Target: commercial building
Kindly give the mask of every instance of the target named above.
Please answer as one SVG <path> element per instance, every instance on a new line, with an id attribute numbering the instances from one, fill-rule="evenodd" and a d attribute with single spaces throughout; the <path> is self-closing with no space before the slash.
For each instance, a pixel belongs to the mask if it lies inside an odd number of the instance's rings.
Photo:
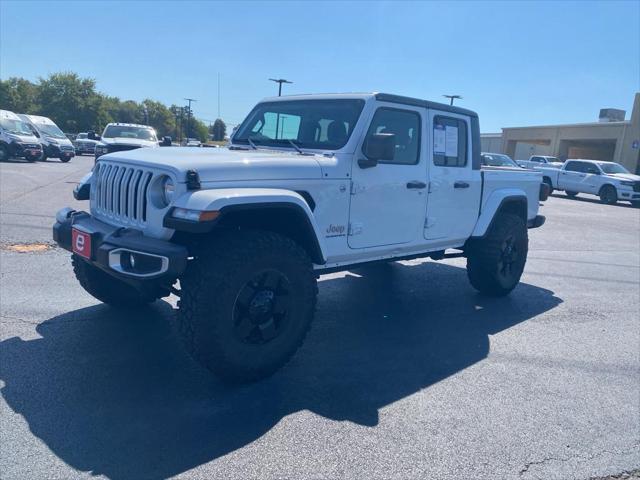
<path id="1" fill-rule="evenodd" d="M 640 174 L 640 93 L 636 93 L 630 120 L 624 120 L 625 111 L 613 109 L 601 109 L 599 122 L 558 125 L 502 128 L 502 134 L 481 134 L 482 150 L 505 153 L 515 159 L 526 159 L 532 155 L 548 155 L 555 156 L 563 160 L 570 158 L 583 158 L 618 162 L 634 173 Z"/>

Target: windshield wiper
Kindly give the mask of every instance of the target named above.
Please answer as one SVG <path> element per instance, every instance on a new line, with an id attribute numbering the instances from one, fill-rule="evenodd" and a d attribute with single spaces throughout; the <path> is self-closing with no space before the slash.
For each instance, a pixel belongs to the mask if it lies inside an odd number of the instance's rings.
<path id="1" fill-rule="evenodd" d="M 304 155 L 304 153 L 301 149 L 293 140 L 289 139 L 286 140 L 296 149 L 299 154 Z"/>
<path id="2" fill-rule="evenodd" d="M 252 148 L 252 149 L 257 150 L 257 146 L 255 144 L 251 139 L 250 137 L 247 137 L 247 140 L 249 144 Z"/>

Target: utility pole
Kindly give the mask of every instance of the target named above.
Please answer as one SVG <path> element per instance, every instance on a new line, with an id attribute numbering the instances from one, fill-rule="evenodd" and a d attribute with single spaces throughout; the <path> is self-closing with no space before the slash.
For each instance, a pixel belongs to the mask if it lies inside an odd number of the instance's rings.
<path id="1" fill-rule="evenodd" d="M 186 99 L 189 103 L 188 102 L 187 121 L 187 130 L 186 135 L 188 140 L 190 134 L 190 130 L 191 124 L 190 126 L 191 110 L 191 103 L 197 101 L 196 99 L 188 98 L 184 98 L 185 101 Z"/>
<path id="2" fill-rule="evenodd" d="M 279 84 L 278 91 L 278 96 L 281 96 L 282 88 L 282 84 L 285 83 L 290 84 L 294 83 L 285 79 L 276 79 L 270 78 L 269 80 Z"/>
<path id="3" fill-rule="evenodd" d="M 453 105 L 454 99 L 460 99 L 464 98 L 459 95 L 443 95 L 443 97 L 451 99 L 450 100 L 450 105 Z"/>

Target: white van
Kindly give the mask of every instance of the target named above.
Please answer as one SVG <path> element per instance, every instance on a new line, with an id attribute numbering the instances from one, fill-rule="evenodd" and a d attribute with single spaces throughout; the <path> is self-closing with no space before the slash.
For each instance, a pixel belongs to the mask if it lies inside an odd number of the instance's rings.
<path id="1" fill-rule="evenodd" d="M 31 162 L 39 159 L 42 155 L 42 148 L 39 140 L 33 134 L 28 125 L 13 112 L 5 110 L 0 110 L 0 161 L 4 161 L 12 157 L 22 157 Z"/>
<path id="2" fill-rule="evenodd" d="M 39 138 L 43 151 L 41 160 L 45 160 L 49 157 L 54 158 L 58 158 L 63 162 L 69 162 L 75 155 L 75 149 L 72 143 L 52 120 L 46 117 L 34 115 L 20 114 L 18 116 L 30 125 L 35 135 Z"/>

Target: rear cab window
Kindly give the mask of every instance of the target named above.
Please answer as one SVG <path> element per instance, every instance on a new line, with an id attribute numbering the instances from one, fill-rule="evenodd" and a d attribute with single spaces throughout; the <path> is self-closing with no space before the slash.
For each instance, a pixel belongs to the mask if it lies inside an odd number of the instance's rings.
<path id="1" fill-rule="evenodd" d="M 436 115 L 433 120 L 433 162 L 435 166 L 450 167 L 466 167 L 468 160 L 468 125 L 466 120 L 440 115 Z"/>

